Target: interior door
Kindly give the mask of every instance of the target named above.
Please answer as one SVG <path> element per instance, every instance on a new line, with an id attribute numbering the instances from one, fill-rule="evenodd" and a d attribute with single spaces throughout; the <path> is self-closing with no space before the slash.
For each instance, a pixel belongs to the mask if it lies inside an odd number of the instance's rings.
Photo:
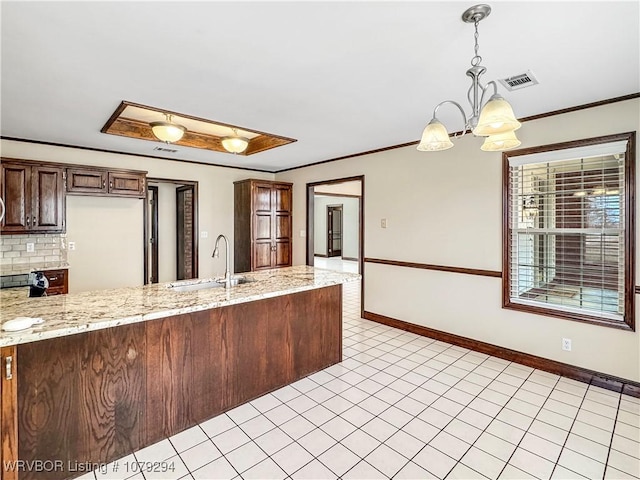
<path id="1" fill-rule="evenodd" d="M 342 256 L 343 228 L 343 205 L 333 205 L 331 206 L 327 206 L 327 256 L 330 257 Z"/>

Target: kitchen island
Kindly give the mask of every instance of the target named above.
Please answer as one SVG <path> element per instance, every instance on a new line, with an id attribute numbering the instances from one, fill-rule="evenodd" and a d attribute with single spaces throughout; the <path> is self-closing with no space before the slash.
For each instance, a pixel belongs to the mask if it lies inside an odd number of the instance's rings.
<path id="1" fill-rule="evenodd" d="M 24 331 L 0 334 L 2 353 L 2 448 L 3 478 L 71 478 L 84 472 L 68 468 L 79 465 L 97 465 L 114 460 L 342 360 L 342 283 L 359 279 L 358 275 L 299 266 L 244 274 L 250 282 L 227 289 L 217 288 L 180 292 L 163 284 L 31 299 L 21 296 L 20 292 L 0 293 L 0 323 L 18 316 L 42 317 L 45 323 Z M 5 468 L 9 460 L 24 460 L 21 471 Z M 35 471 L 39 461 L 62 467 Z"/>

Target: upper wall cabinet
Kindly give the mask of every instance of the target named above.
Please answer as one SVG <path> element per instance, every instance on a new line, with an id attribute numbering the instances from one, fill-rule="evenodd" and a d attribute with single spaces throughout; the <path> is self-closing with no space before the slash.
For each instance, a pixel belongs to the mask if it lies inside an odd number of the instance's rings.
<path id="1" fill-rule="evenodd" d="M 142 198 L 146 196 L 146 172 L 136 171 L 113 170 L 95 167 L 74 167 L 72 168 L 67 168 L 67 193 L 71 194 L 86 195 L 101 195 L 118 196 Z"/>
<path id="2" fill-rule="evenodd" d="M 1 194 L 6 206 L 6 212 L 2 224 L 2 234 L 41 233 L 59 233 L 65 231 L 65 208 L 64 171 L 63 167 L 9 161 L 3 161 L 1 171 Z"/>
<path id="3" fill-rule="evenodd" d="M 290 266 L 292 261 L 292 184 L 251 179 L 234 183 L 234 272 L 242 272 Z"/>

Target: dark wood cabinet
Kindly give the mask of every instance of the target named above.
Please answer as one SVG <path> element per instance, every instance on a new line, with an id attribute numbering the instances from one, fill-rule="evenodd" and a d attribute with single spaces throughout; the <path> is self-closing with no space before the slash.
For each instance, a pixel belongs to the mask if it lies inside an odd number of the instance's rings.
<path id="1" fill-rule="evenodd" d="M 64 169 L 57 166 L 17 162 L 8 162 L 3 160 L 1 178 L 1 193 L 6 209 L 5 216 L 2 222 L 2 234 L 37 233 L 59 233 L 65 231 L 65 210 Z"/>
<path id="2" fill-rule="evenodd" d="M 69 194 L 88 195 L 98 195 L 121 196 L 141 198 L 146 197 L 146 172 L 138 171 L 127 171 L 113 170 L 96 167 L 89 167 L 77 168 L 67 168 L 67 191 Z"/>
<path id="3" fill-rule="evenodd" d="M 223 351 L 221 325 L 215 321 L 217 309 L 186 314 L 148 322 L 147 327 L 147 411 L 147 443 L 153 443 L 185 429 L 223 411 L 224 395 L 222 380 L 226 373 L 221 363 Z"/>
<path id="4" fill-rule="evenodd" d="M 0 379 L 2 441 L 1 460 L 30 462 L 58 459 L 63 468 L 44 471 L 21 469 L 19 479 L 65 479 L 80 475 L 68 469 L 70 465 L 107 463 L 166 438 L 237 406 L 341 361 L 342 355 L 342 285 L 327 287 L 245 303 L 27 343 L 1 349 L 3 374 Z M 7 378 L 5 365 L 8 355 L 12 358 L 12 378 Z M 19 476 L 5 470 L 3 480 Z"/>
<path id="5" fill-rule="evenodd" d="M 292 184 L 262 180 L 250 179 L 234 183 L 234 269 L 235 273 L 290 266 L 292 262 Z"/>
<path id="6" fill-rule="evenodd" d="M 56 270 L 48 270 L 42 271 L 49 282 L 49 286 L 46 292 L 47 296 L 63 294 L 68 294 L 68 269 L 58 269 Z"/>
<path id="7" fill-rule="evenodd" d="M 18 414 L 17 365 L 16 346 L 0 347 L 0 364 L 2 367 L 0 378 L 0 466 L 0 478 L 3 480 L 18 480 L 18 468 L 7 468 L 6 465 L 10 465 L 18 460 Z"/>
<path id="8" fill-rule="evenodd" d="M 67 193 L 99 194 L 108 194 L 107 183 L 108 172 L 101 170 L 82 168 L 67 168 Z"/>
<path id="9" fill-rule="evenodd" d="M 110 171 L 108 174 L 109 194 L 112 195 L 124 196 L 145 197 L 146 193 L 145 187 L 146 183 L 146 172 L 141 172 L 137 173 L 133 172 L 122 172 Z"/>
<path id="10" fill-rule="evenodd" d="M 28 461 L 47 460 L 62 460 L 63 469 L 46 471 L 22 470 L 19 475 L 21 480 L 77 477 L 69 469 L 70 465 L 120 458 L 145 445 L 145 323 L 138 323 L 91 332 L 19 345 L 17 351 L 21 364 L 19 382 L 14 378 L 18 391 L 18 451 L 20 460 Z"/>

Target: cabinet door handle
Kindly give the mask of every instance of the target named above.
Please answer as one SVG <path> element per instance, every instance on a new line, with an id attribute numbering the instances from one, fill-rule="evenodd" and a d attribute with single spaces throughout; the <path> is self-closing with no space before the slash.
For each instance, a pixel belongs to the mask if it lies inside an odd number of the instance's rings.
<path id="1" fill-rule="evenodd" d="M 111 180 L 109 183 L 109 188 L 112 189 L 113 187 L 113 183 Z"/>
<path id="2" fill-rule="evenodd" d="M 33 216 L 33 222 L 32 220 L 33 226 L 36 226 L 36 218 L 37 217 Z"/>
<path id="3" fill-rule="evenodd" d="M 106 186 L 106 180 L 103 179 L 102 184 L 102 185 L 103 190 Z"/>
<path id="4" fill-rule="evenodd" d="M 12 356 L 7 356 L 5 359 L 5 376 L 7 380 L 11 380 L 12 378 Z"/>
<path id="5" fill-rule="evenodd" d="M 49 280 L 50 282 L 58 280 L 58 279 L 57 275 L 56 277 L 50 277 Z"/>
<path id="6" fill-rule="evenodd" d="M 30 226 L 30 218 L 28 215 L 26 218 L 26 225 L 29 226 Z"/>

